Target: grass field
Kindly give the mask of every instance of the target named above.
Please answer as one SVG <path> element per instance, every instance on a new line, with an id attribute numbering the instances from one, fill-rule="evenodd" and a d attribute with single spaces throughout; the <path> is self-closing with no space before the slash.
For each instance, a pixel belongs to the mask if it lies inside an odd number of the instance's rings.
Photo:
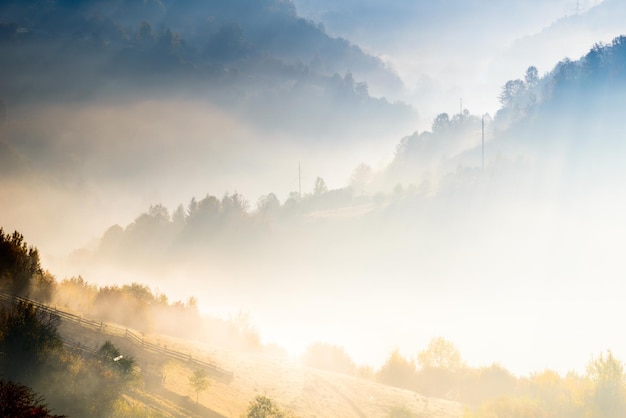
<path id="1" fill-rule="evenodd" d="M 193 363 L 165 358 L 157 353 L 151 352 L 124 338 L 85 328 L 73 323 L 63 322 L 59 329 L 63 336 L 87 346 L 95 347 L 110 339 L 126 355 L 133 355 L 143 375 L 142 382 L 125 396 L 124 401 L 129 406 L 141 407 L 148 411 L 146 416 L 177 417 L 239 417 L 245 413 L 249 402 L 257 395 L 266 395 L 273 399 L 281 408 L 290 409 L 299 417 L 339 417 L 343 418 L 388 417 L 392 409 L 401 407 L 419 417 L 445 418 L 463 416 L 464 405 L 450 401 L 425 397 L 411 391 L 396 388 L 346 375 L 311 368 L 303 365 L 298 360 L 279 355 L 272 355 L 251 351 L 238 351 L 223 348 L 216 344 L 195 342 L 158 335 L 144 335 L 145 340 L 171 349 L 190 354 L 194 358 L 212 362 L 235 373 L 232 379 L 210 375 L 210 387 L 199 394 L 196 405 L 196 396 L 188 381 L 196 367 Z"/>

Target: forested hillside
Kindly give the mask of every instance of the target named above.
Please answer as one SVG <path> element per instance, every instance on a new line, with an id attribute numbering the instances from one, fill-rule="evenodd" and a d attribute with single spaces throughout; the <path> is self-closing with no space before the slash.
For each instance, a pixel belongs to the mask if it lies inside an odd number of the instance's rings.
<path id="1" fill-rule="evenodd" d="M 445 223 L 443 214 L 450 200 L 461 202 L 482 191 L 480 146 L 482 125 L 487 135 L 485 169 L 491 191 L 497 191 L 499 204 L 504 204 L 513 183 L 525 189 L 532 185 L 534 193 L 542 193 L 553 184 L 541 179 L 541 174 L 553 168 L 546 165 L 548 157 L 559 156 L 565 179 L 557 195 L 566 196 L 569 191 L 591 184 L 594 178 L 608 184 L 616 178 L 606 177 L 616 170 L 624 144 L 620 139 L 622 121 L 618 116 L 626 87 L 626 38 L 620 37 L 608 45 L 597 45 L 578 61 L 564 60 L 549 73 L 541 76 L 535 67 L 529 67 L 523 78 L 509 81 L 502 87 L 500 98 L 502 106 L 494 117 L 474 115 L 467 111 L 450 116 L 443 112 L 433 121 L 432 130 L 404 137 L 397 146 L 394 160 L 383 170 L 375 170 L 364 164 L 357 167 L 345 187 L 330 190 L 319 176 L 310 192 L 308 185 L 303 194 L 292 192 L 282 203 L 274 192 L 263 195 L 254 203 L 239 193 L 226 193 L 221 197 L 208 194 L 202 198 L 194 198 L 170 210 L 157 202 L 127 226 L 113 226 L 105 233 L 96 251 L 76 253 L 74 260 L 84 262 L 95 257 L 103 262 L 129 263 L 137 267 L 155 257 L 161 261 L 173 265 L 196 253 L 226 254 L 237 249 L 240 255 L 262 258 L 261 254 L 278 253 L 287 248 L 295 252 L 294 243 L 306 241 L 301 254 L 335 237 L 374 236 L 388 226 L 410 225 L 406 231 L 433 231 L 437 224 L 429 224 L 423 217 Z M 346 246 L 336 251 L 353 256 L 366 250 L 361 246 L 376 248 L 379 244 L 364 239 L 359 246 Z M 315 250 L 318 257 L 324 258 L 324 252 Z M 395 220 L 384 220 L 393 212 Z M 602 167 L 593 165 L 602 158 Z"/>
<path id="2" fill-rule="evenodd" d="M 400 2 L 389 6 L 377 0 L 314 3 L 302 0 L 37 0 L 0 3 L 0 397 L 5 389 L 18 394 L 40 411 L 83 416 L 621 417 L 626 409 L 625 341 L 610 322 L 624 315 L 622 242 L 626 230 L 626 36 L 588 46 L 582 57 L 564 58 L 548 71 L 531 59 L 512 77 L 497 64 L 518 66 L 506 56 L 508 42 L 539 29 L 549 17 L 567 15 L 550 28 L 580 28 L 581 22 L 616 22 L 625 8 L 616 0 L 590 0 L 573 12 L 563 11 L 567 0 L 527 1 L 490 7 L 488 1 Z M 395 46 L 376 54 L 305 18 L 298 8 L 358 35 L 362 23 L 381 20 L 380 39 L 374 29 L 361 39 L 376 40 L 382 49 L 393 39 L 412 44 L 396 56 Z M 385 94 L 430 92 L 415 102 L 427 116 Z M 415 85 L 407 88 L 387 63 L 402 60 Z M 224 371 L 211 387 L 196 365 Z M 503 81 L 490 106 L 481 96 Z M 41 251 L 26 244 L 21 231 L 40 245 Z"/>
<path id="3" fill-rule="evenodd" d="M 349 323 L 351 311 L 390 297 L 414 315 L 435 311 L 463 336 L 468 329 L 457 325 L 454 312 L 469 301 L 457 289 L 469 288 L 483 305 L 509 312 L 523 330 L 508 335 L 521 344 L 532 330 L 522 326 L 525 306 L 539 300 L 545 310 L 568 282 L 577 284 L 568 302 L 572 309 L 590 295 L 578 291 L 591 276 L 612 287 L 620 258 L 610 243 L 616 242 L 624 203 L 614 190 L 622 190 L 622 121 L 618 116 L 623 89 L 623 38 L 617 38 L 609 45 L 598 45 L 578 61 L 565 60 L 550 72 L 542 75 L 532 66 L 519 78 L 504 84 L 500 97 L 502 107 L 493 117 L 465 112 L 452 115 L 441 113 L 433 122 L 432 130 L 416 133 L 399 141 L 393 161 L 381 170 L 360 164 L 344 187 L 328 188 L 322 178 L 304 184 L 302 194 L 294 192 L 284 199 L 266 191 L 256 202 L 239 193 L 200 195 L 170 207 L 155 202 L 132 222 L 109 227 L 97 244 L 72 254 L 70 262 L 97 277 L 107 277 L 115 266 L 168 285 L 164 277 L 176 277 L 180 284 L 214 286 L 202 296 L 217 302 L 233 298 L 268 315 L 295 333 L 300 332 L 299 321 L 315 322 L 306 313 L 330 294 L 347 306 L 342 312 L 345 327 Z M 283 305 L 269 306 L 263 302 L 285 287 L 303 289 L 284 304 L 299 312 L 298 318 L 282 318 Z M 351 286 L 365 283 L 367 291 L 354 300 Z M 483 119 L 485 128 L 484 169 L 482 164 L 481 130 Z M 545 320 L 556 326 L 569 309 Z M 258 292 L 264 297 L 233 291 L 240 286 Z M 334 327 L 319 330 L 344 339 Z M 330 313 L 314 320 L 337 321 Z M 611 303 L 596 307 L 607 314 Z M 533 352 L 543 352 L 539 345 L 532 345 Z M 380 321 L 373 312 L 368 321 Z M 508 286 L 520 287 L 516 295 Z M 592 288 L 594 296 L 602 287 Z M 501 300 L 510 301 L 504 309 Z"/>
<path id="4" fill-rule="evenodd" d="M 188 0 L 135 2 L 129 1 L 102 2 L 94 0 L 77 2 L 59 1 L 49 2 L 4 2 L 0 8 L 0 46 L 3 52 L 1 60 L 4 76 L 0 85 L 0 97 L 10 104 L 85 100 L 89 99 L 129 97 L 140 94 L 146 97 L 193 97 L 207 100 L 237 112 L 269 129 L 281 121 L 281 129 L 312 129 L 328 118 L 327 106 L 341 106 L 346 117 L 391 117 L 399 122 L 411 114 L 407 106 L 393 105 L 384 99 L 369 97 L 367 79 L 383 80 L 387 84 L 401 85 L 401 81 L 376 58 L 365 53 L 358 47 L 343 39 L 329 37 L 321 26 L 297 16 L 295 6 L 290 1 L 244 2 L 205 2 Z"/>
<path id="5" fill-rule="evenodd" d="M 407 178 L 407 172 L 418 178 L 428 171 L 450 172 L 459 164 L 468 168 L 480 166 L 481 118 L 484 122 L 486 140 L 487 164 L 496 171 L 495 160 L 525 158 L 527 163 L 537 163 L 536 169 L 544 169 L 546 164 L 553 163 L 552 157 L 561 159 L 560 163 L 569 168 L 568 176 L 575 180 L 575 171 L 601 160 L 604 168 L 618 168 L 617 156 L 625 151 L 621 135 L 623 123 L 620 113 L 625 102 L 626 80 L 626 37 L 620 36 L 607 44 L 597 43 L 583 56 L 575 60 L 564 58 L 550 71 L 541 75 L 536 67 L 530 65 L 520 78 L 509 80 L 503 85 L 498 98 L 502 107 L 493 115 L 473 115 L 468 111 L 451 115 L 440 113 L 433 122 L 431 130 L 405 137 L 398 146 L 394 161 L 390 166 L 390 175 L 405 173 L 400 178 Z"/>

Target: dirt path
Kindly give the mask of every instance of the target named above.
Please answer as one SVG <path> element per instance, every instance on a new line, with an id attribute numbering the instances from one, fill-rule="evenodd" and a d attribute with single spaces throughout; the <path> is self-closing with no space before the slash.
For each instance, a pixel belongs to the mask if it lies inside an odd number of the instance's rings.
<path id="1" fill-rule="evenodd" d="M 349 397 L 342 392 L 337 386 L 332 383 L 327 379 L 320 376 L 314 376 L 315 381 L 327 386 L 341 398 L 348 403 L 356 414 L 361 418 L 367 418 L 367 416 L 359 406 Z"/>

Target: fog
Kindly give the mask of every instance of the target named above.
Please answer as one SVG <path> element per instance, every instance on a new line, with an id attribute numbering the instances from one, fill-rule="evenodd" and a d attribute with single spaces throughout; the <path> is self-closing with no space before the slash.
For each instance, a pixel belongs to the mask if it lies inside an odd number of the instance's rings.
<path id="1" fill-rule="evenodd" d="M 382 161 L 389 157 L 396 135 L 363 133 L 359 138 L 359 151 L 331 143 L 336 141 L 346 145 L 355 141 L 349 132 L 339 138 L 328 135 L 320 139 L 303 132 L 303 143 L 294 143 L 293 132 L 269 132 L 254 126 L 207 103 L 194 100 L 144 100 L 134 99 L 115 102 L 107 101 L 22 108 L 12 112 L 3 132 L 7 142 L 8 160 L 16 166 L 3 178 L 4 187 L 15 192 L 4 194 L 4 218 L 11 226 L 32 236 L 46 246 L 45 240 L 52 239 L 51 252 L 57 255 L 66 254 L 80 243 L 97 237 L 111 224 L 129 222 L 149 205 L 160 202 L 171 207 L 212 190 L 219 194 L 238 191 L 253 201 L 270 189 L 285 199 L 288 193 L 298 189 L 298 163 L 301 181 L 311 184 L 317 175 L 324 176 L 331 186 L 342 185 L 361 161 Z M 42 207 L 46 208 L 46 217 L 40 217 Z M 51 224 L 50 219 L 59 220 Z"/>
<path id="2" fill-rule="evenodd" d="M 365 49 L 379 56 L 400 75 L 406 87 L 403 93 L 386 90 L 386 94 L 399 94 L 405 100 L 417 106 L 422 116 L 420 130 L 428 129 L 430 121 L 440 112 L 457 112 L 461 98 L 466 106 L 476 111 L 492 113 L 498 109 L 498 95 L 503 84 L 529 65 L 535 65 L 542 73 L 550 71 L 555 64 L 566 56 L 575 59 L 584 54 L 595 42 L 607 42 L 620 34 L 624 7 L 619 1 L 588 0 L 579 2 L 566 0 L 516 2 L 512 4 L 483 1 L 466 2 L 453 0 L 433 3 L 424 1 L 396 1 L 391 5 L 381 0 L 333 2 L 298 0 L 295 5 L 302 14 L 324 23 L 328 32 L 355 41 Z"/>
<path id="3" fill-rule="evenodd" d="M 469 365 L 501 364 L 518 375 L 546 369 L 582 371 L 590 356 L 608 348 L 624 358 L 626 345 L 612 324 L 622 313 L 618 280 L 624 275 L 619 253 L 625 205 L 621 109 L 622 76 L 610 72 L 619 65 L 601 67 L 587 80 L 591 56 L 581 59 L 596 42 L 609 42 L 618 34 L 606 19 L 625 7 L 607 0 L 583 3 L 577 12 L 573 1 L 527 2 L 513 6 L 488 7 L 485 1 L 471 5 L 376 4 L 284 2 L 251 10 L 233 28 L 231 7 L 206 12 L 192 1 L 200 23 L 170 5 L 123 19 L 113 8 L 93 21 L 83 8 L 62 10 L 84 24 L 80 37 L 68 19 L 52 29 L 7 7 L 0 16 L 18 22 L 1 41 L 12 64 L 2 82 L 3 116 L 0 131 L 0 210 L 3 229 L 20 231 L 40 250 L 44 266 L 59 278 L 78 276 L 99 285 L 141 282 L 175 299 L 197 298 L 202 313 L 225 317 L 248 311 L 264 342 L 275 342 L 296 356 L 315 340 L 340 345 L 358 363 L 379 367 L 394 347 L 413 357 L 435 335 L 453 341 Z M 538 79 L 530 80 L 506 103 L 498 99 L 507 80 L 521 79 L 530 65 L 538 65 Z M 48 47 L 62 55 L 49 54 L 46 70 L 31 60 Z M 140 37 L 143 18 L 151 22 L 149 41 Z M 484 166 L 481 121 L 486 112 Z M 371 24 L 373 14 L 382 9 L 381 24 Z M 622 56 L 618 47 L 604 56 Z M 296 19 L 299 12 L 314 22 Z M 575 31 L 580 37 L 564 42 Z"/>

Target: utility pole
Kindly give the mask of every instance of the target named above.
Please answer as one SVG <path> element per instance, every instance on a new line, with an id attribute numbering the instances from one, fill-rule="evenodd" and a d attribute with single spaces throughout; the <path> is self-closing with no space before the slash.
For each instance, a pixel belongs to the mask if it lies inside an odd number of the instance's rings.
<path id="1" fill-rule="evenodd" d="M 0 97 L 0 127 L 1 127 L 7 122 L 8 116 L 8 112 L 6 102 L 2 99 Z"/>
<path id="2" fill-rule="evenodd" d="M 483 113 L 481 122 L 482 130 L 482 149 L 481 168 L 481 173 L 484 174 L 484 146 L 485 128 L 484 115 Z"/>

